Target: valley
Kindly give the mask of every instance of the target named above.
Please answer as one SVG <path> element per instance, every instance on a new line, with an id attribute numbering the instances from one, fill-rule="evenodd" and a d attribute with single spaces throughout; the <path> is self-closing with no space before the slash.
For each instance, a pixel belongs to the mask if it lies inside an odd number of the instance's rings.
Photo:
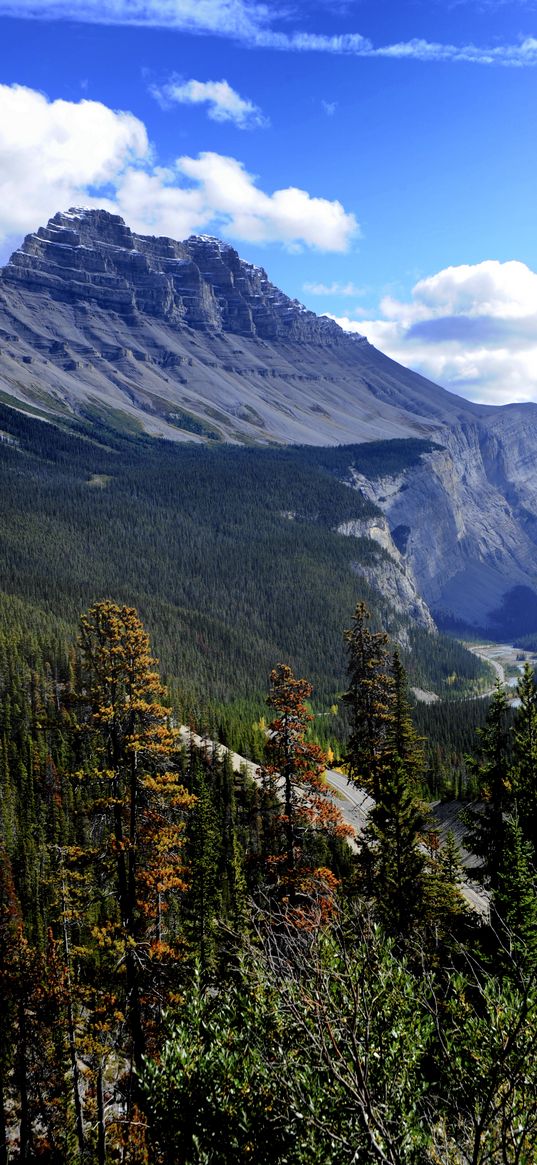
<path id="1" fill-rule="evenodd" d="M 19 1165 L 143 1165 L 173 1161 L 211 1165 L 332 1165 L 373 1159 L 384 1165 L 480 1160 L 468 1113 L 498 1090 L 534 1116 L 537 902 L 534 885 L 536 680 L 528 674 L 521 699 L 504 707 L 491 685 L 491 670 L 510 687 L 534 651 L 516 641 L 537 632 L 536 407 L 480 407 L 453 396 L 291 300 L 227 244 L 205 235 L 178 242 L 138 235 L 109 212 L 71 210 L 28 237 L 0 274 L 0 968 L 7 992 L 0 1061 L 0 1115 L 8 1157 Z M 505 1125 L 524 1148 L 529 1138 L 509 1109 Z M 491 1143 L 503 1145 L 495 1113 L 482 1121 Z"/>
<path id="2" fill-rule="evenodd" d="M 535 252 L 537 0 L 313 0 L 0 0 L 0 1148 L 0 1165 L 537 1165 L 537 261 Z"/>
<path id="3" fill-rule="evenodd" d="M 468 642 L 464 645 L 479 658 L 489 663 L 494 670 L 500 684 L 512 689 L 516 686 L 526 663 L 530 664 L 534 671 L 537 665 L 537 660 L 533 651 L 528 651 L 510 644 L 497 643 L 483 644 L 476 644 Z"/>

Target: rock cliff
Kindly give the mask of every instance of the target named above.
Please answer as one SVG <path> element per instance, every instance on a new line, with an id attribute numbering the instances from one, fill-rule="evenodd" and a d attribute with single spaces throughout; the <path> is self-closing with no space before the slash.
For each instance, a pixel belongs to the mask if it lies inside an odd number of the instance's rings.
<path id="1" fill-rule="evenodd" d="M 354 564 L 354 570 L 363 577 L 371 586 L 379 588 L 396 613 L 409 615 L 414 623 L 428 631 L 433 632 L 437 629 L 430 611 L 419 592 L 411 563 L 400 552 L 393 539 L 387 520 L 383 518 L 353 519 L 338 525 L 338 532 L 349 537 L 366 538 L 376 543 L 380 549 L 377 560 L 372 564 L 357 560 Z"/>

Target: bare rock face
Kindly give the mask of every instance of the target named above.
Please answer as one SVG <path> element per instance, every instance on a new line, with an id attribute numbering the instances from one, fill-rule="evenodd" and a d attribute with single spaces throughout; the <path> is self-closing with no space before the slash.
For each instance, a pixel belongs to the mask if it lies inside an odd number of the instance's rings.
<path id="1" fill-rule="evenodd" d="M 479 628 L 499 629 L 491 615 L 500 608 L 505 594 L 516 586 L 537 587 L 536 525 L 526 517 L 528 505 L 533 512 L 537 504 L 537 474 L 523 473 L 512 451 L 514 435 L 510 423 L 499 436 L 497 416 L 483 418 L 479 423 L 454 426 L 442 434 L 443 447 L 423 455 L 419 464 L 395 475 L 370 480 L 354 472 L 354 486 L 379 505 L 387 517 L 392 535 L 421 593 L 433 612 L 464 621 Z M 523 441 L 525 448 L 524 462 L 537 463 L 537 434 L 519 425 L 514 449 Z M 496 457 L 491 457 L 491 441 L 496 447 Z"/>
<path id="2" fill-rule="evenodd" d="M 316 316 L 271 284 L 264 270 L 242 260 L 231 246 L 207 235 L 180 241 L 135 235 L 118 216 L 99 210 L 74 209 L 57 215 L 27 238 L 0 272 L 0 390 L 48 414 L 112 414 L 115 422 L 175 440 L 209 439 L 335 444 L 389 437 L 430 435 L 447 412 L 458 413 L 472 407 L 385 358 L 360 337 L 346 334 L 332 320 Z"/>
<path id="3" fill-rule="evenodd" d="M 439 447 L 403 473 L 369 480 L 354 473 L 353 483 L 383 509 L 393 541 L 384 564 L 384 586 L 401 606 L 411 605 L 423 626 L 431 618 L 415 587 L 429 606 L 481 627 L 494 625 L 494 614 L 512 588 L 525 588 L 537 596 L 537 406 L 517 405 L 497 408 L 469 403 L 387 358 L 361 338 L 344 333 L 333 321 L 315 315 L 271 284 L 264 270 L 242 260 L 231 246 L 207 235 L 181 241 L 137 235 L 117 216 L 101 210 L 74 209 L 57 215 L 27 238 L 0 272 L 0 394 L 46 419 L 80 417 L 174 440 L 333 445 L 406 437 L 432 437 Z"/>
<path id="4" fill-rule="evenodd" d="M 329 319 L 316 316 L 272 286 L 264 270 L 243 261 L 231 246 L 211 236 L 193 236 L 183 242 L 134 234 L 120 217 L 104 211 L 73 210 L 55 215 L 45 227 L 28 236 L 3 271 L 3 282 L 30 290 L 47 291 L 53 299 L 75 305 L 80 302 L 99 305 L 135 323 L 138 315 L 148 315 L 175 326 L 187 325 L 195 329 L 272 339 L 283 339 L 330 344 L 342 339 L 341 330 Z"/>
<path id="5" fill-rule="evenodd" d="M 155 434 L 181 439 L 333 442 L 374 436 L 411 434 L 415 422 L 408 423 L 386 376 L 387 404 L 375 398 L 382 380 L 374 366 L 374 350 L 358 337 L 348 337 L 335 323 L 306 310 L 271 284 L 264 270 L 243 261 L 232 247 L 210 236 L 191 237 L 183 242 L 135 235 L 120 218 L 103 211 L 74 210 L 56 215 L 21 244 L 0 276 L 0 372 L 6 389 L 26 403 L 52 414 L 64 411 L 83 415 L 122 416 Z M 408 568 L 384 556 L 381 563 L 386 597 L 401 612 L 406 603 L 420 624 L 435 627 L 429 613 L 408 578 Z M 368 354 L 362 367 L 356 356 L 362 349 Z M 374 586 L 374 568 L 367 576 Z"/>
<path id="6" fill-rule="evenodd" d="M 436 632 L 436 626 L 428 606 L 419 592 L 411 563 L 401 553 L 393 539 L 387 520 L 381 516 L 377 518 L 354 519 L 343 522 L 338 528 L 338 532 L 348 537 L 366 538 L 377 544 L 380 550 L 374 565 L 358 560 L 354 565 L 355 572 L 364 577 L 369 584 L 379 589 L 397 613 L 409 615 L 415 624 L 430 632 Z"/>

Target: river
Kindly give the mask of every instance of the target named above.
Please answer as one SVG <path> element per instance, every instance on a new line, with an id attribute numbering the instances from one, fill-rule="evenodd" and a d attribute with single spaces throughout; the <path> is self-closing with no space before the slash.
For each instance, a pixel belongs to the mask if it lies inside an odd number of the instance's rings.
<path id="1" fill-rule="evenodd" d="M 526 651 L 511 644 L 485 643 L 479 644 L 467 642 L 463 645 L 474 654 L 491 665 L 495 671 L 499 682 L 507 688 L 514 688 L 518 683 L 519 677 L 522 673 L 526 662 L 530 663 L 535 670 L 537 666 L 537 660 L 536 653 L 532 651 Z M 483 697 L 492 695 L 494 688 L 482 693 Z M 512 705 L 516 705 L 519 701 L 513 700 Z"/>

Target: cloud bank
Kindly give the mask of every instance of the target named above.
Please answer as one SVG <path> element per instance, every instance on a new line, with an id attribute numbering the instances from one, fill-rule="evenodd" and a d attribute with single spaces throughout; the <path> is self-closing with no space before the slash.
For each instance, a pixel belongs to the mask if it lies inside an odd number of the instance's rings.
<path id="1" fill-rule="evenodd" d="M 283 20 L 289 22 L 289 5 L 257 3 L 253 0 L 77 0 L 75 11 L 71 0 L 0 0 L 0 15 L 30 19 L 64 20 L 103 24 L 160 28 L 200 34 L 210 34 L 232 38 L 250 46 L 288 52 L 311 52 L 374 58 L 403 59 L 430 62 L 462 62 L 491 66 L 528 67 L 537 65 L 537 38 L 532 36 L 521 37 L 513 43 L 488 45 L 442 43 L 419 38 L 378 45 L 358 32 L 335 35 L 317 34 L 297 30 L 290 32 L 275 27 Z"/>
<path id="2" fill-rule="evenodd" d="M 418 370 L 431 379 L 470 399 L 497 404 L 537 400 L 537 274 L 521 262 L 488 260 L 478 264 L 449 267 L 417 283 L 408 302 L 386 297 L 381 301 L 381 318 L 375 320 L 332 316 L 346 330 L 366 335 L 370 342 L 395 359 Z"/>
<path id="3" fill-rule="evenodd" d="M 268 120 L 254 103 L 241 97 L 229 84 L 227 80 L 202 82 L 194 79 L 184 81 L 179 78 L 173 78 L 162 86 L 151 86 L 150 91 L 165 108 L 175 104 L 198 105 L 208 105 L 208 117 L 217 122 L 231 122 L 241 129 L 246 129 L 267 126 Z"/>
<path id="4" fill-rule="evenodd" d="M 129 112 L 115 111 L 96 101 L 50 101 L 44 95 L 26 87 L 0 85 L 0 241 L 17 238 L 46 221 L 52 214 L 71 205 L 102 206 L 125 217 L 131 228 L 141 232 L 168 235 L 180 239 L 203 228 L 234 239 L 259 243 L 279 243 L 290 249 L 304 247 L 335 252 L 347 250 L 358 231 L 357 219 L 338 202 L 312 196 L 306 191 L 292 186 L 269 193 L 263 192 L 239 160 L 212 152 L 201 153 L 197 158 L 182 156 L 165 168 L 155 160 L 144 124 Z"/>

